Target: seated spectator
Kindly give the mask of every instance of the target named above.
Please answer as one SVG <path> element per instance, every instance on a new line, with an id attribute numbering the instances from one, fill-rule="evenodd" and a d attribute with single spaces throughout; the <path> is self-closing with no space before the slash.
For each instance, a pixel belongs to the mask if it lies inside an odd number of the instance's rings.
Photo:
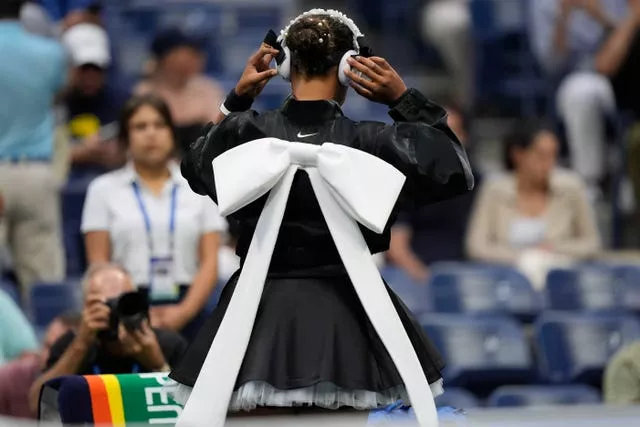
<path id="1" fill-rule="evenodd" d="M 172 158 L 176 148 L 175 133 L 169 109 L 162 99 L 151 95 L 132 98 L 125 107 L 119 124 L 120 138 L 128 153 L 130 161 L 125 167 L 102 176 L 93 181 L 89 187 L 85 202 L 81 228 L 85 236 L 87 259 L 90 264 L 112 261 L 121 264 L 131 273 L 136 286 L 148 292 L 154 305 L 151 315 L 152 326 L 181 332 L 190 338 L 195 334 L 204 320 L 202 310 L 216 285 L 219 232 L 227 226 L 218 213 L 217 206 L 208 198 L 199 196 L 192 191 Z"/>
<path id="2" fill-rule="evenodd" d="M 635 342 L 619 350 L 608 363 L 604 375 L 603 388 L 604 400 L 607 404 L 630 405 L 640 405 L 640 342 Z"/>
<path id="3" fill-rule="evenodd" d="M 605 174 L 605 163 L 606 122 L 615 112 L 615 102 L 614 93 L 609 80 L 594 69 L 594 57 L 606 35 L 628 13 L 627 0 L 538 0 L 530 2 L 532 23 L 531 30 L 533 49 L 541 66 L 552 79 L 561 79 L 556 96 L 556 107 L 560 118 L 565 126 L 571 155 L 572 167 L 586 182 L 591 197 L 598 197 L 600 193 L 600 186 Z"/>
<path id="4" fill-rule="evenodd" d="M 629 0 L 630 13 L 609 35 L 596 57 L 596 68 L 600 73 L 609 78 L 614 89 L 618 107 L 621 111 L 632 114 L 634 122 L 628 138 L 628 168 L 636 195 L 636 206 L 640 207 L 640 154 L 640 20 L 640 0 Z"/>
<path id="5" fill-rule="evenodd" d="M 20 308 L 8 294 L 0 289 L 0 365 L 17 359 L 26 352 L 37 351 L 38 345 L 35 333 L 31 325 Z"/>
<path id="6" fill-rule="evenodd" d="M 150 328 L 147 318 L 143 320 L 141 326 L 133 331 L 125 328 L 116 315 L 114 325 L 113 314 L 108 303 L 134 290 L 134 286 L 128 273 L 119 266 L 112 264 L 97 264 L 89 268 L 83 281 L 84 303 L 81 322 L 77 332 L 69 331 L 52 346 L 45 370 L 32 386 L 29 395 L 30 407 L 33 413 L 37 412 L 40 391 L 43 385 L 51 379 L 67 375 L 121 374 L 130 373 L 168 372 L 179 361 L 186 348 L 186 343 L 181 336 L 170 331 Z"/>
<path id="7" fill-rule="evenodd" d="M 423 282 L 428 278 L 430 265 L 436 262 L 445 261 L 460 261 L 465 259 L 464 242 L 464 237 L 475 191 L 453 199 L 421 208 L 415 211 L 401 213 L 392 229 L 390 248 L 387 254 L 389 261 L 403 270 L 417 282 Z M 457 109 L 451 107 L 447 109 L 449 126 L 458 137 L 461 142 L 468 149 L 468 132 L 463 114 Z"/>
<path id="8" fill-rule="evenodd" d="M 62 101 L 67 119 L 69 135 L 72 141 L 71 158 L 71 172 L 73 176 L 90 174 L 94 176 L 124 165 L 125 158 L 117 140 L 117 117 L 128 97 L 127 93 L 107 83 L 107 74 L 111 61 L 110 47 L 107 33 L 101 26 L 89 23 L 80 23 L 67 30 L 62 36 L 62 41 L 70 55 L 73 66 L 69 88 Z"/>
<path id="9" fill-rule="evenodd" d="M 200 135 L 202 127 L 213 119 L 218 112 L 219 107 L 225 95 L 223 89 L 214 81 L 203 75 L 204 69 L 206 63 L 202 43 L 195 38 L 189 36 L 176 29 L 169 29 L 158 34 L 152 44 L 151 48 L 155 62 L 155 68 L 150 79 L 141 82 L 135 89 L 135 94 L 143 94 L 154 93 L 160 96 L 168 103 L 176 126 L 177 138 L 180 147 L 195 141 Z"/>
<path id="10" fill-rule="evenodd" d="M 38 352 L 25 353 L 17 360 L 0 367 L 0 416 L 5 416 L 17 418 L 36 418 L 29 408 L 29 391 L 32 384 L 41 373 L 49 357 L 50 349 L 55 342 L 70 330 L 74 330 L 79 326 L 81 318 L 79 314 L 73 313 L 68 313 L 57 317 L 47 329 L 42 347 Z"/>
<path id="11" fill-rule="evenodd" d="M 586 259 L 596 254 L 600 247 L 600 239 L 595 220 L 595 213 L 588 201 L 585 188 L 581 180 L 571 172 L 563 172 L 555 170 L 558 152 L 558 140 L 552 132 L 534 125 L 521 125 L 506 138 L 504 158 L 509 173 L 505 176 L 488 182 L 481 187 L 472 215 L 466 242 L 468 254 L 472 259 L 485 262 L 508 264 L 525 268 L 525 273 L 531 273 L 527 266 L 533 264 L 540 267 L 540 262 L 533 261 L 542 258 L 556 262 Z M 545 276 L 531 277 L 536 285 L 540 285 Z M 535 268 L 539 273 L 542 268 Z"/>

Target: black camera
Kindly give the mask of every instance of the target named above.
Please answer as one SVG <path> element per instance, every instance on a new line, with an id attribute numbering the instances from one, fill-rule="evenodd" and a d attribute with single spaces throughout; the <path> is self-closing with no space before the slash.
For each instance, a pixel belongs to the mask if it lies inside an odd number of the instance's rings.
<path id="1" fill-rule="evenodd" d="M 119 297 L 107 300 L 106 304 L 110 309 L 109 329 L 100 332 L 99 337 L 101 340 L 112 341 L 118 340 L 118 330 L 120 323 L 129 331 L 134 331 L 140 329 L 143 321 L 149 317 L 149 301 L 147 293 L 138 291 L 121 294 Z"/>

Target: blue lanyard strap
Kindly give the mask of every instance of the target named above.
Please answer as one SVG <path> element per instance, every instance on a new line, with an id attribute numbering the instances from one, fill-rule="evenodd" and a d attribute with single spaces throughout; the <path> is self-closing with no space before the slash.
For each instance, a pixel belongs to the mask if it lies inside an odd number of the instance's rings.
<path id="1" fill-rule="evenodd" d="M 154 257 L 154 246 L 153 242 L 151 221 L 142 198 L 140 187 L 138 183 L 134 181 L 132 185 L 136 199 L 144 221 L 147 235 L 147 240 L 149 251 L 149 256 Z M 177 200 L 177 192 L 178 186 L 174 184 L 171 194 L 169 228 L 169 255 L 173 256 L 174 248 L 175 227 L 175 223 Z"/>

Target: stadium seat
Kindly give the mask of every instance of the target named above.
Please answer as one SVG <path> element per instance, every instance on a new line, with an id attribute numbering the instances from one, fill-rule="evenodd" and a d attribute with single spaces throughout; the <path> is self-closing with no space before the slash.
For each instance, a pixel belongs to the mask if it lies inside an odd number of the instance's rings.
<path id="1" fill-rule="evenodd" d="M 443 373 L 446 385 L 469 388 L 475 391 L 480 386 L 484 392 L 488 388 L 504 384 L 525 384 L 534 379 L 535 371 L 527 342 L 518 322 L 507 317 L 497 316 L 472 316 L 426 314 L 420 317 L 420 323 L 441 353 L 447 365 Z"/>
<path id="2" fill-rule="evenodd" d="M 615 276 L 613 269 L 602 266 L 590 265 L 568 269 L 554 269 L 548 273 L 545 290 L 547 306 L 550 310 L 569 311 L 613 311 L 622 307 L 618 281 Z"/>
<path id="3" fill-rule="evenodd" d="M 418 283 L 409 277 L 400 269 L 393 267 L 387 267 L 382 270 L 381 274 L 389 286 L 400 298 L 409 309 L 416 315 L 429 311 L 431 307 L 429 303 L 428 292 L 426 283 Z"/>
<path id="4" fill-rule="evenodd" d="M 94 176 L 84 176 L 70 179 L 62 190 L 62 213 L 64 246 L 65 248 L 67 275 L 76 276 L 82 275 L 86 267 L 83 238 L 80 230 L 85 197 L 88 187 Z"/>
<path id="5" fill-rule="evenodd" d="M 471 265 L 457 268 L 438 267 L 434 269 L 428 288 L 434 311 L 444 313 L 479 313 L 510 314 L 515 315 L 524 320 L 531 320 L 539 311 L 540 305 L 538 296 L 527 279 L 514 269 L 507 267 Z"/>
<path id="6" fill-rule="evenodd" d="M 435 399 L 436 405 L 438 407 L 446 407 L 461 408 L 463 409 L 479 407 L 480 404 L 477 398 L 469 391 L 459 388 L 451 387 L 453 388 L 446 388 L 444 393 Z"/>
<path id="7" fill-rule="evenodd" d="M 579 382 L 597 386 L 601 384 L 602 371 L 610 357 L 621 347 L 640 338 L 640 321 L 632 315 L 624 314 L 582 314 L 552 312 L 543 314 L 535 323 L 535 340 L 538 352 L 540 376 L 551 383 L 562 383 Z"/>
<path id="8" fill-rule="evenodd" d="M 614 275 L 615 276 L 621 303 L 624 308 L 640 314 L 640 265 L 623 265 L 613 267 Z"/>
<path id="9" fill-rule="evenodd" d="M 30 303 L 32 318 L 36 328 L 45 328 L 57 316 L 69 310 L 73 310 L 79 308 L 79 290 L 65 283 L 37 283 L 32 286 Z"/>
<path id="10" fill-rule="evenodd" d="M 598 391 L 591 387 L 583 385 L 567 385 L 565 386 L 506 386 L 500 387 L 493 392 L 490 397 L 488 403 L 492 407 L 544 406 L 553 405 L 598 404 L 602 402 Z"/>

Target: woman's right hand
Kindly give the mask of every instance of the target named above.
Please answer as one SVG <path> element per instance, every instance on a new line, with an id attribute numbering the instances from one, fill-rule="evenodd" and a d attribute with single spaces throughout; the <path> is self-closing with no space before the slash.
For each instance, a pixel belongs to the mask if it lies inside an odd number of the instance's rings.
<path id="1" fill-rule="evenodd" d="M 270 64 L 274 57 L 278 54 L 277 50 L 263 43 L 257 52 L 252 55 L 249 59 L 241 77 L 235 88 L 236 94 L 240 96 L 248 96 L 255 98 L 260 94 L 270 79 L 277 75 L 277 69 L 270 68 Z"/>

